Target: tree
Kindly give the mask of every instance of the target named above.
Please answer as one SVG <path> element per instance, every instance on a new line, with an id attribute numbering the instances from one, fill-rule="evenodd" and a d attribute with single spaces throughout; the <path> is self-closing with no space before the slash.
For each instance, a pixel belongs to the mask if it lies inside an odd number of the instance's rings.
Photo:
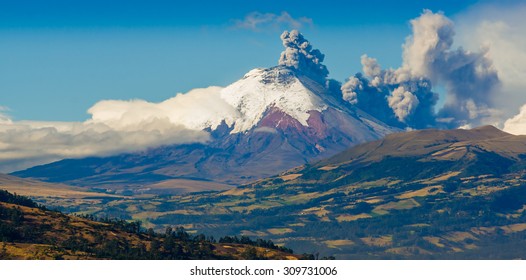
<path id="1" fill-rule="evenodd" d="M 0 249 L 0 259 L 9 259 L 9 255 L 7 251 L 6 242 L 4 242 L 3 240 L 2 245 Z"/>
<path id="2" fill-rule="evenodd" d="M 247 246 L 245 250 L 241 253 L 241 258 L 245 260 L 255 260 L 259 259 L 256 248 L 252 246 Z"/>

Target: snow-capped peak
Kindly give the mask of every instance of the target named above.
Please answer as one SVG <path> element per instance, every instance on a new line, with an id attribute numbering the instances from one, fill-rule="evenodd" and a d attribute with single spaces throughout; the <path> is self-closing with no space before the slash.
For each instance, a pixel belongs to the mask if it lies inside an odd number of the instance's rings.
<path id="1" fill-rule="evenodd" d="M 319 96 L 305 86 L 298 78 L 295 72 L 287 67 L 279 66 L 266 69 L 260 68 L 254 69 L 247 73 L 243 78 L 221 90 L 221 98 L 231 105 L 239 112 L 239 117 L 234 121 L 232 133 L 243 132 L 249 130 L 257 125 L 269 108 L 277 108 L 300 122 L 303 126 L 308 126 L 307 120 L 310 116 L 308 112 L 315 110 L 320 112 L 326 109 L 327 105 L 323 102 Z"/>

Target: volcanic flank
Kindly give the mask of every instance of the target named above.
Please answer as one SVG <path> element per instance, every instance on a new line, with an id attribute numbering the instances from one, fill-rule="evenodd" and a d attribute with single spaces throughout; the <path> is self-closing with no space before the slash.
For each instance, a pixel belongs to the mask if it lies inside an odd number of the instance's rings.
<path id="1" fill-rule="evenodd" d="M 40 180 L 84 186 L 100 185 L 113 187 L 146 186 L 162 182 L 166 186 L 177 185 L 178 180 L 187 179 L 236 184 L 268 176 L 322 157 L 330 156 L 356 144 L 378 139 L 399 129 L 390 127 L 342 99 L 339 82 L 327 79 L 328 72 L 323 63 L 324 55 L 316 49 L 297 31 L 283 32 L 282 39 L 285 50 L 281 55 L 278 66 L 265 69 L 259 68 L 251 70 L 238 81 L 224 88 L 217 88 L 217 97 L 232 107 L 228 110 L 213 112 L 208 119 L 196 120 L 194 128 L 209 132 L 210 140 L 205 143 L 170 145 L 150 149 L 145 151 L 114 156 L 63 160 L 13 173 L 18 176 L 36 178 Z"/>

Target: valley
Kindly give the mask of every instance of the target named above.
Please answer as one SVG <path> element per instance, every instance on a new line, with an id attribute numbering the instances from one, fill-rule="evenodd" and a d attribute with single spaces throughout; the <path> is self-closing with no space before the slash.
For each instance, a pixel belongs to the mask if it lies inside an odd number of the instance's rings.
<path id="1" fill-rule="evenodd" d="M 263 239 L 252 240 L 245 237 L 227 236 L 216 239 L 203 235 L 190 235 L 181 227 L 174 228 L 168 227 L 161 233 L 157 233 L 150 229 L 144 229 L 139 221 L 127 222 L 123 220 L 106 218 L 97 219 L 89 215 L 66 215 L 57 211 L 52 211 L 26 197 L 0 190 L 0 234 L 2 238 L 0 244 L 0 260 L 24 259 L 41 260 L 84 260 L 107 259 L 162 260 L 205 259 L 289 259 L 312 258 L 308 255 L 294 255 L 290 249 L 277 246 L 271 242 Z"/>
<path id="2" fill-rule="evenodd" d="M 161 231 L 168 226 L 183 227 L 191 233 L 219 236 L 228 235 L 241 235 L 272 240 L 277 244 L 291 248 L 298 252 L 333 256 L 339 259 L 408 259 L 518 258 L 523 258 L 522 247 L 526 236 L 526 173 L 524 170 L 526 150 L 524 137 L 510 135 L 490 126 L 468 130 L 426 130 L 394 134 L 380 140 L 362 144 L 327 159 L 294 168 L 281 174 L 223 191 L 208 191 L 185 194 L 132 195 L 125 197 L 98 198 L 88 203 L 86 198 L 80 203 L 70 198 L 34 198 L 47 205 L 55 205 L 67 212 L 116 217 L 128 220 L 141 221 L 143 225 Z"/>

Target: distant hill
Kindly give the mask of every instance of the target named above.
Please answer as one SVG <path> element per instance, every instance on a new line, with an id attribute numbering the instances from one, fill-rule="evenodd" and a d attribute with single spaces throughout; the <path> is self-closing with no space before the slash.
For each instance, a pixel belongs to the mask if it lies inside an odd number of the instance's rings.
<path id="1" fill-rule="evenodd" d="M 326 160 L 296 168 L 275 176 L 227 191 L 158 198 L 133 204 L 138 209 L 148 209 L 146 214 L 140 211 L 127 211 L 131 217 L 143 218 L 145 222 L 156 226 L 171 225 L 183 225 L 193 232 L 222 235 L 229 234 L 242 234 L 253 237 L 270 238 L 276 242 L 296 250 L 348 259 L 388 259 L 392 258 L 429 259 L 501 259 L 526 258 L 526 137 L 510 135 L 490 126 L 467 130 L 426 130 L 392 134 L 381 140 L 359 145 Z M 127 208 L 128 202 L 112 202 L 112 207 Z"/>
<path id="2" fill-rule="evenodd" d="M 62 208 L 67 211 L 101 216 L 114 215 L 132 220 L 139 220 L 145 225 L 161 230 L 167 226 L 182 226 L 193 234 L 203 234 L 216 236 L 239 235 L 272 240 L 277 244 L 302 252 L 346 259 L 526 259 L 526 136 L 513 136 L 490 126 L 466 130 L 424 130 L 392 134 L 380 140 L 358 145 L 328 159 L 294 168 L 286 172 L 225 191 L 205 192 L 183 195 L 136 196 L 99 199 L 96 203 L 63 201 Z"/>
<path id="3" fill-rule="evenodd" d="M 459 173 L 454 177 L 463 176 L 461 177 L 484 175 L 500 176 L 522 170 L 526 155 L 526 136 L 517 136 L 506 133 L 492 126 L 485 126 L 469 130 L 460 129 L 454 130 L 424 130 L 388 135 L 384 139 L 357 146 L 330 158 L 304 168 L 299 172 L 304 172 L 307 176 L 314 177 L 317 173 L 321 176 L 345 176 L 341 180 L 355 181 L 372 180 L 380 178 L 395 178 L 407 180 L 423 179 L 449 172 Z"/>
<path id="4" fill-rule="evenodd" d="M 126 222 L 122 220 L 95 220 L 75 216 L 65 215 L 59 212 L 48 210 L 26 197 L 12 194 L 6 191 L 0 190 L 0 259 L 297 259 L 302 256 L 292 254 L 290 250 L 276 246 L 272 242 L 261 240 L 254 241 L 247 238 L 230 237 L 222 238 L 219 243 L 212 239 L 203 235 L 191 236 L 180 227 L 173 230 L 169 227 L 163 234 L 142 230 L 140 222 Z M 312 257 L 306 255 L 302 257 Z"/>

